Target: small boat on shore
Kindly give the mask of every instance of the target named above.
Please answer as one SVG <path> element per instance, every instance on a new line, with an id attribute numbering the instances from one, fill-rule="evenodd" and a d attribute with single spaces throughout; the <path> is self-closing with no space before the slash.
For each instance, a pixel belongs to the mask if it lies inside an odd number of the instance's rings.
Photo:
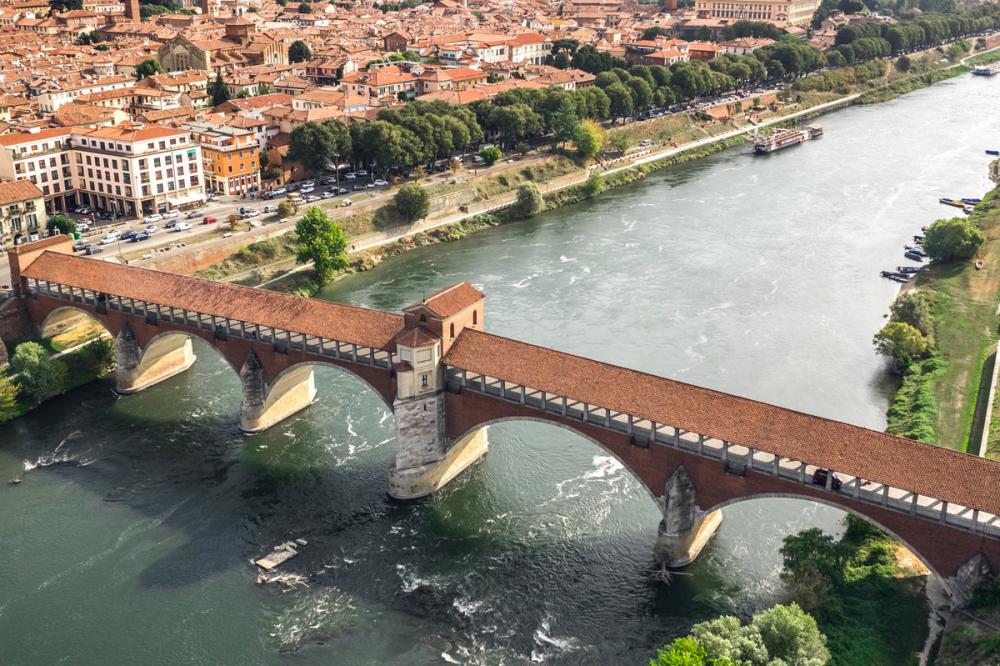
<path id="1" fill-rule="evenodd" d="M 953 199 L 945 197 L 939 198 L 939 203 L 959 208 L 964 208 L 965 203 L 958 199 Z"/>
<path id="2" fill-rule="evenodd" d="M 922 253 L 912 250 L 907 250 L 904 254 L 905 257 L 914 261 L 919 262 L 923 262 L 925 257 Z"/>
<path id="3" fill-rule="evenodd" d="M 915 266 L 897 266 L 897 271 L 902 274 L 913 275 L 917 274 L 921 269 L 923 267 Z"/>
<path id="4" fill-rule="evenodd" d="M 985 149 L 987 150 L 985 151 L 987 155 L 996 156 L 1000 156 L 1000 150 L 989 149 Z"/>
<path id="5" fill-rule="evenodd" d="M 974 205 L 978 204 L 982 202 L 982 198 L 973 198 L 968 197 L 964 198 L 961 198 L 960 201 L 966 204 L 970 205 Z"/>
<path id="6" fill-rule="evenodd" d="M 980 65 L 975 67 L 972 74 L 979 76 L 985 76 L 989 77 L 997 75 L 1000 71 L 1000 63 L 996 63 L 989 65 Z"/>
<path id="7" fill-rule="evenodd" d="M 900 283 L 904 283 L 909 280 L 909 276 L 905 274 L 898 272 L 885 271 L 881 271 L 880 276 Z"/>

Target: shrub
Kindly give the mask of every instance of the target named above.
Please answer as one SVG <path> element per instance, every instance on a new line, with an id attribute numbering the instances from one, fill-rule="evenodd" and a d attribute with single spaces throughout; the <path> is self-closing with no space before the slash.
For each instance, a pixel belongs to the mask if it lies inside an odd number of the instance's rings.
<path id="1" fill-rule="evenodd" d="M 875 335 L 873 342 L 876 348 L 877 353 L 894 358 L 905 366 L 916 360 L 925 357 L 931 350 L 931 341 L 913 326 L 907 323 L 899 321 L 891 321 Z"/>
<path id="2" fill-rule="evenodd" d="M 501 159 L 502 159 L 503 155 L 499 148 L 495 146 L 489 146 L 480 151 L 479 155 L 487 166 L 491 166 Z"/>
<path id="3" fill-rule="evenodd" d="M 528 183 L 518 188 L 516 201 L 511 208 L 511 213 L 514 218 L 523 219 L 531 216 L 541 211 L 544 206 L 544 200 L 538 187 L 532 183 Z"/>
<path id="4" fill-rule="evenodd" d="M 582 187 L 582 192 L 587 198 L 591 198 L 601 193 L 604 189 L 604 181 L 603 177 L 598 171 L 594 170 L 590 174 Z"/>
<path id="5" fill-rule="evenodd" d="M 412 222 L 427 216 L 430 204 L 430 199 L 429 195 L 425 189 L 415 184 L 409 184 L 401 186 L 394 197 L 394 203 L 397 210 L 401 217 L 408 222 Z"/>
<path id="6" fill-rule="evenodd" d="M 19 385 L 9 378 L 6 374 L 0 373 L 0 424 L 15 417 L 18 413 L 17 402 L 17 397 L 20 391 Z"/>
<path id="7" fill-rule="evenodd" d="M 63 234 L 70 234 L 76 231 L 77 227 L 76 222 L 70 218 L 60 213 L 57 214 L 48 219 L 47 228 L 49 231 L 56 230 Z"/>
<path id="8" fill-rule="evenodd" d="M 297 207 L 292 203 L 286 200 L 278 204 L 277 209 L 277 216 L 282 219 L 292 216 L 297 212 Z"/>

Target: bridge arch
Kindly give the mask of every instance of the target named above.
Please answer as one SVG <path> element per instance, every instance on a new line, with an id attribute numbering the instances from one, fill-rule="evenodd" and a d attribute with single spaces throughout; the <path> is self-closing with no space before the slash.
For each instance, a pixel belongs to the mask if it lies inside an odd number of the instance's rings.
<path id="1" fill-rule="evenodd" d="M 900 543 L 920 561 L 928 570 L 946 589 L 949 595 L 953 595 L 955 591 L 950 579 L 944 575 L 937 564 L 930 559 L 900 530 L 892 528 L 884 521 L 871 515 L 860 508 L 835 501 L 828 498 L 793 492 L 763 492 L 724 500 L 707 509 L 708 512 L 724 509 L 726 507 L 762 499 L 792 499 L 821 504 L 855 516 L 881 530 Z"/>
<path id="2" fill-rule="evenodd" d="M 110 327 L 108 322 L 86 310 L 72 305 L 67 305 L 54 308 L 47 313 L 42 321 L 38 326 L 39 337 L 46 339 L 54 337 L 79 325 L 77 318 L 82 317 L 97 323 L 113 338 L 118 333 Z"/>
<path id="3" fill-rule="evenodd" d="M 571 424 L 556 420 L 535 417 L 528 415 L 515 415 L 494 418 L 477 424 L 468 428 L 457 436 L 450 438 L 454 444 L 466 441 L 491 426 L 506 423 L 531 423 L 554 427 L 573 434 L 591 443 L 615 459 L 639 485 L 654 504 L 662 510 L 663 504 L 662 499 L 658 497 L 641 476 L 619 453 L 597 438 Z"/>
<path id="4" fill-rule="evenodd" d="M 311 405 L 316 400 L 316 392 L 314 372 L 316 367 L 330 367 L 358 381 L 373 393 L 378 396 L 389 412 L 393 413 L 393 404 L 384 387 L 380 388 L 359 373 L 344 365 L 319 359 L 311 359 L 295 362 L 282 369 L 269 381 L 260 358 L 254 350 L 250 350 L 243 365 L 238 371 L 242 383 L 244 399 L 241 409 L 241 429 L 249 433 L 263 431 Z"/>

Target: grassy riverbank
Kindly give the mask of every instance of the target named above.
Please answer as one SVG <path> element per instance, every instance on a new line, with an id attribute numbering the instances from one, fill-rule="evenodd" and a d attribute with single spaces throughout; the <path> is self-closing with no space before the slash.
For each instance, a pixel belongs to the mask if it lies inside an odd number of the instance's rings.
<path id="1" fill-rule="evenodd" d="M 970 218 L 987 236 L 978 256 L 984 263 L 984 270 L 977 270 L 973 262 L 956 262 L 931 266 L 919 274 L 915 285 L 930 301 L 936 352 L 931 358 L 911 364 L 904 372 L 901 385 L 890 404 L 888 432 L 964 451 L 970 450 L 970 442 L 978 443 L 973 422 L 977 404 L 984 400 L 989 391 L 989 375 L 984 379 L 984 372 L 993 370 L 985 363 L 997 341 L 997 300 L 1000 293 L 1000 187 L 987 195 Z"/>

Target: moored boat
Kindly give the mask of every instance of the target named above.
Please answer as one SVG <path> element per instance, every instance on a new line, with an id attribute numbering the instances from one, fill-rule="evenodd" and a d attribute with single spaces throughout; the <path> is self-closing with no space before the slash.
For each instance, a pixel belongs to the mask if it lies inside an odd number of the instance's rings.
<path id="1" fill-rule="evenodd" d="M 767 154 L 790 147 L 822 135 L 823 131 L 822 125 L 812 124 L 800 129 L 789 129 L 779 130 L 766 136 L 755 138 L 754 143 L 754 153 L 759 154 Z"/>
<path id="2" fill-rule="evenodd" d="M 994 76 L 1000 73 L 1000 63 L 995 63 L 990 65 L 980 65 L 975 67 L 973 71 L 973 75 L 984 76 Z"/>

